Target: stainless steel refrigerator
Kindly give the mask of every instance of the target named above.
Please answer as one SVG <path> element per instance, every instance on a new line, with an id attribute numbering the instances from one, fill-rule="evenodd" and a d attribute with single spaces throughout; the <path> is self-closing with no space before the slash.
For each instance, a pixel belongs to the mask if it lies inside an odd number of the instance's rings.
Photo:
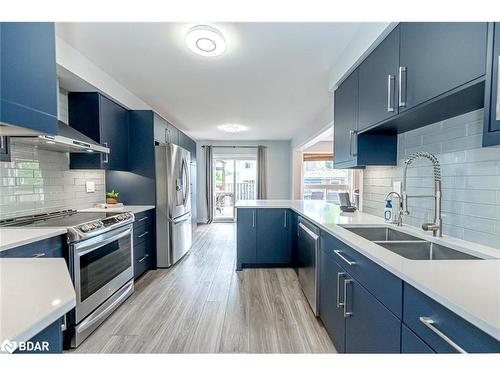
<path id="1" fill-rule="evenodd" d="M 155 147 L 156 194 L 156 210 L 157 266 L 161 268 L 170 267 L 182 258 L 190 248 L 192 243 L 191 216 L 190 171 L 190 152 L 174 144 L 162 144 Z"/>

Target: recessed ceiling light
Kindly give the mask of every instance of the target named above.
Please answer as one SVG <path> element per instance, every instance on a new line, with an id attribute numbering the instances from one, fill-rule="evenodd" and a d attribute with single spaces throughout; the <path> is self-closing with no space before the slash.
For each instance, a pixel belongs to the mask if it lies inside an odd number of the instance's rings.
<path id="1" fill-rule="evenodd" d="M 225 50 L 225 39 L 220 31 L 208 25 L 201 25 L 190 28 L 186 34 L 185 40 L 188 47 L 195 53 L 204 56 L 216 56 L 222 54 Z"/>
<path id="2" fill-rule="evenodd" d="M 218 126 L 218 129 L 226 132 L 233 133 L 238 133 L 246 130 L 249 129 L 245 126 L 237 124 L 226 124 Z"/>

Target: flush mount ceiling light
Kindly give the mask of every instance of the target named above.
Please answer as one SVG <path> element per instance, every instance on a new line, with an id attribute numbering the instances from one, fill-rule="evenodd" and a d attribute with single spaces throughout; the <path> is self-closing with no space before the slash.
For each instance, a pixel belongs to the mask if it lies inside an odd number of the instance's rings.
<path id="1" fill-rule="evenodd" d="M 233 133 L 238 133 L 247 130 L 247 127 L 242 125 L 236 124 L 226 124 L 218 126 L 218 129 L 226 132 Z"/>
<path id="2" fill-rule="evenodd" d="M 222 54 L 225 50 L 225 39 L 220 31 L 208 25 L 201 25 L 190 28 L 186 34 L 185 40 L 188 47 L 195 53 L 204 56 L 216 56 Z"/>

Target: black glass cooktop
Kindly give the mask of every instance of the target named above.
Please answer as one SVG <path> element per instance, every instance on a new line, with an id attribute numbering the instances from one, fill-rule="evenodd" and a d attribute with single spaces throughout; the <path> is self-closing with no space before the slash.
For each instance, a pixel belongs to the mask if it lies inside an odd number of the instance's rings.
<path id="1" fill-rule="evenodd" d="M 60 211 L 62 212 L 46 214 L 21 217 L 0 221 L 0 227 L 40 227 L 44 228 L 59 227 L 73 227 L 91 221 L 104 219 L 108 217 L 116 215 L 116 213 L 93 213 L 70 211 Z"/>

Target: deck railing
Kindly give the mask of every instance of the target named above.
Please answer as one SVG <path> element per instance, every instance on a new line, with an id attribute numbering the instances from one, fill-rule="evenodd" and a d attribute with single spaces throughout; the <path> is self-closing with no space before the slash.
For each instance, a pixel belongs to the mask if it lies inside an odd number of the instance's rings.
<path id="1" fill-rule="evenodd" d="M 253 182 L 250 183 L 246 182 L 244 183 L 235 183 L 237 184 L 230 183 L 220 184 L 216 184 L 216 191 L 220 193 L 225 192 L 229 198 L 232 194 L 234 198 L 233 202 L 240 200 L 249 200 L 256 199 L 256 184 Z M 226 199 L 226 204 L 230 204 L 229 203 Z"/>

